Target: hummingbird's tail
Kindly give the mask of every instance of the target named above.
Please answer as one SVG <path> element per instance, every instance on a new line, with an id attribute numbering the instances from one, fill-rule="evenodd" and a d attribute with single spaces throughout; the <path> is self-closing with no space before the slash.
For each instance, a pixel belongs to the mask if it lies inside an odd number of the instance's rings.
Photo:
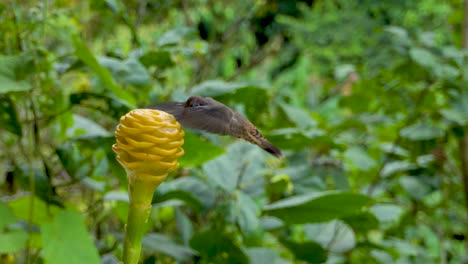
<path id="1" fill-rule="evenodd" d="M 259 141 L 262 143 L 259 146 L 266 151 L 278 158 L 279 158 L 283 155 L 282 154 L 281 150 L 276 147 L 265 139 Z"/>
<path id="2" fill-rule="evenodd" d="M 278 158 L 279 158 L 283 155 L 282 154 L 281 150 L 276 147 L 272 144 L 255 128 L 253 128 L 255 129 L 250 131 L 245 139 L 250 142 L 257 145 L 269 153 L 273 155 Z"/>

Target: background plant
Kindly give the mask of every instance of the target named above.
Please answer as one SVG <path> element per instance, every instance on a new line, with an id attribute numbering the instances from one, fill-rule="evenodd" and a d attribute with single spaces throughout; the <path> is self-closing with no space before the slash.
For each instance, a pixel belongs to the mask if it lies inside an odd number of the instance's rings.
<path id="1" fill-rule="evenodd" d="M 245 114 L 275 144 L 283 149 L 287 158 L 279 161 L 247 143 L 193 131 L 186 134 L 181 166 L 156 192 L 143 246 L 145 263 L 199 262 L 228 263 L 304 262 L 317 263 L 459 263 L 467 259 L 468 140 L 466 135 L 468 118 L 467 64 L 468 29 L 463 28 L 464 1 L 281 1 L 118 1 L 8 1 L 0 3 L 0 176 L 2 198 L 0 204 L 0 250 L 2 261 L 24 263 L 69 263 L 116 263 L 122 256 L 122 234 L 128 208 L 125 173 L 116 161 L 110 146 L 115 142 L 113 132 L 120 116 L 132 109 L 170 100 L 184 100 L 190 95 L 211 96 Z"/>

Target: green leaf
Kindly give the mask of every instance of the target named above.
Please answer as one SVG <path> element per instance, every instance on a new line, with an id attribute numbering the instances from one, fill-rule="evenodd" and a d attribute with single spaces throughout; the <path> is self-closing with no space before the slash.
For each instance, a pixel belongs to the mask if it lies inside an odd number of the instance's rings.
<path id="1" fill-rule="evenodd" d="M 423 181 L 413 176 L 404 176 L 399 178 L 399 181 L 402 187 L 407 191 L 408 195 L 418 200 L 422 200 L 430 191 L 430 186 L 428 185 Z"/>
<path id="2" fill-rule="evenodd" d="M 356 236 L 351 228 L 341 221 L 337 220 L 334 220 L 326 223 L 310 224 L 304 225 L 305 240 L 312 240 L 319 243 L 322 247 L 326 248 L 330 251 L 336 253 L 343 253 L 351 250 L 356 247 Z"/>
<path id="3" fill-rule="evenodd" d="M 379 227 L 379 221 L 374 214 L 373 214 L 369 212 L 359 212 L 359 213 L 344 217 L 342 220 L 357 232 L 363 232 L 363 233 L 374 229 L 378 229 Z"/>
<path id="4" fill-rule="evenodd" d="M 76 105 L 89 108 L 100 111 L 100 112 L 109 116 L 115 119 L 120 119 L 120 117 L 124 115 L 132 109 L 129 105 L 119 100 L 109 97 L 105 95 L 87 92 L 82 92 L 80 93 L 75 93 L 70 95 L 70 103 Z"/>
<path id="5" fill-rule="evenodd" d="M 4 232 L 0 232 L 0 253 L 15 253 L 25 248 L 28 237 L 28 233 L 26 231 L 22 230 L 11 230 Z"/>
<path id="6" fill-rule="evenodd" d="M 70 137 L 75 137 L 79 136 L 82 137 L 106 137 L 111 135 L 111 133 L 109 132 L 101 126 L 92 120 L 82 116 L 74 114 L 73 117 L 74 123 L 72 127 L 67 130 L 67 135 Z"/>
<path id="7" fill-rule="evenodd" d="M 45 202 L 35 197 L 33 198 L 34 212 L 32 219 L 30 219 L 30 213 L 31 197 L 24 196 L 17 199 L 8 202 L 9 207 L 13 210 L 15 216 L 22 220 L 30 222 L 38 225 L 49 222 L 52 218 L 60 209 L 56 206 L 46 204 Z"/>
<path id="8" fill-rule="evenodd" d="M 281 243 L 289 249 L 294 255 L 296 259 L 306 261 L 309 263 L 322 263 L 326 261 L 328 257 L 327 252 L 323 249 L 321 245 L 316 242 L 312 241 L 300 242 L 295 242 L 285 238 L 280 238 Z"/>
<path id="9" fill-rule="evenodd" d="M 109 57 L 99 57 L 99 63 L 110 71 L 113 77 L 119 82 L 125 84 L 129 84 L 137 86 L 139 85 L 142 86 L 151 84 L 151 77 L 146 69 L 138 60 L 134 58 L 130 58 L 124 61 Z"/>
<path id="10" fill-rule="evenodd" d="M 185 27 L 181 27 L 165 32 L 158 40 L 158 46 L 162 47 L 163 46 L 169 46 L 178 44 L 186 37 L 190 34 L 196 32 L 192 29 L 194 28 Z"/>
<path id="11" fill-rule="evenodd" d="M 237 212 L 236 219 L 241 231 L 245 235 L 250 235 L 259 229 L 260 225 L 258 218 L 259 211 L 255 203 L 250 196 L 241 191 L 237 191 L 237 198 L 235 208 Z"/>
<path id="12" fill-rule="evenodd" d="M 70 211 L 61 211 L 56 215 L 51 223 L 42 225 L 41 232 L 41 236 L 43 243 L 43 255 L 46 262 L 52 264 L 67 263 L 72 264 L 91 263 L 100 263 L 100 259 L 96 248 L 94 245 L 89 233 L 87 232 L 82 215 L 76 212 Z"/>
<path id="13" fill-rule="evenodd" d="M 1 129 L 3 129 L 17 135 L 21 137 L 22 135 L 22 129 L 20 121 L 18 118 L 18 115 L 13 101 L 9 96 L 0 94 L 0 119 Z"/>
<path id="14" fill-rule="evenodd" d="M 145 67 L 155 66 L 159 68 L 164 69 L 169 68 L 175 66 L 175 64 L 169 52 L 164 50 L 159 50 L 155 51 L 150 51 L 146 53 L 142 56 L 139 59 L 144 66 L 145 64 Z"/>
<path id="15" fill-rule="evenodd" d="M 188 206 L 197 211 L 201 211 L 203 209 L 203 205 L 196 197 L 192 195 L 192 193 L 181 190 L 165 190 L 168 185 L 159 186 L 155 193 L 152 200 L 152 204 L 156 204 L 164 202 L 169 200 L 173 200 L 173 199 L 182 201 Z"/>
<path id="16" fill-rule="evenodd" d="M 281 258 L 279 254 L 276 250 L 269 248 L 255 247 L 257 248 L 248 248 L 247 247 L 246 252 L 250 260 L 249 264 L 250 263 L 261 264 L 284 264 L 291 263 L 286 260 Z"/>
<path id="17" fill-rule="evenodd" d="M 377 218 L 381 223 L 385 223 L 398 221 L 404 212 L 402 208 L 396 205 L 390 204 L 376 204 L 370 208 L 370 210 Z"/>
<path id="18" fill-rule="evenodd" d="M 77 35 L 73 35 L 73 42 L 75 49 L 75 55 L 87 65 L 99 78 L 106 86 L 109 90 L 113 92 L 118 98 L 128 103 L 130 108 L 135 106 L 135 99 L 127 92 L 117 85 L 113 79 L 111 74 L 106 68 L 99 64 L 96 58 L 89 49 L 84 41 L 82 41 Z"/>
<path id="19" fill-rule="evenodd" d="M 416 165 L 408 161 L 393 161 L 385 164 L 380 173 L 381 176 L 385 178 L 390 176 L 396 173 L 402 172 L 414 169 L 418 168 L 417 167 Z"/>
<path id="20" fill-rule="evenodd" d="M 15 178 L 21 187 L 26 190 L 31 190 L 31 177 L 34 177 L 34 193 L 37 197 L 50 204 L 61 206 L 63 204 L 59 201 L 54 189 L 46 174 L 43 171 L 36 168 L 30 168 L 24 164 L 22 166 L 16 167 L 13 172 Z M 33 175 L 30 174 L 33 173 Z"/>
<path id="21" fill-rule="evenodd" d="M 0 55 L 0 94 L 3 94 L 13 92 L 22 92 L 30 90 L 32 87 L 30 83 L 25 80 L 22 80 L 26 77 L 25 75 L 30 73 L 30 68 L 31 62 L 33 57 L 28 53 L 23 53 L 19 55 L 10 56 L 6 56 Z"/>
<path id="22" fill-rule="evenodd" d="M 193 249 L 197 250 L 206 262 L 219 263 L 248 263 L 248 258 L 240 248 L 234 244 L 230 237 L 224 235 L 222 231 L 210 229 L 210 230 L 200 232 L 195 234 L 190 241 L 190 245 Z"/>
<path id="23" fill-rule="evenodd" d="M 307 131 L 302 131 L 298 128 L 283 128 L 281 129 L 273 130 L 265 136 L 274 144 L 281 149 L 285 149 L 294 150 L 298 151 L 311 146 L 318 149 L 322 147 L 330 148 L 331 147 L 338 147 L 334 141 L 324 130 L 318 129 L 311 129 Z"/>
<path id="24" fill-rule="evenodd" d="M 468 102 L 468 93 L 467 89 L 463 89 L 462 93 L 461 94 L 457 94 L 457 96 L 450 101 L 450 104 L 451 108 L 441 109 L 440 111 L 441 113 L 445 118 L 462 126 L 466 125 L 468 122 L 468 104 L 465 102 Z"/>
<path id="25" fill-rule="evenodd" d="M 211 207 L 213 204 L 215 199 L 215 195 L 213 191 L 202 181 L 195 177 L 183 177 L 167 182 L 163 182 L 157 189 L 153 201 L 158 201 L 164 198 L 176 198 L 182 200 L 192 207 L 192 208 L 199 209 L 200 203 L 206 208 Z M 169 196 L 164 196 L 167 194 Z"/>
<path id="26" fill-rule="evenodd" d="M 313 128 L 317 126 L 317 122 L 303 109 L 302 108 L 294 107 L 284 103 L 281 103 L 280 105 L 282 109 L 290 121 L 292 121 L 296 126 L 302 130 L 307 130 Z"/>
<path id="27" fill-rule="evenodd" d="M 150 254 L 161 253 L 170 256 L 179 262 L 186 262 L 192 259 L 193 255 L 197 255 L 197 252 L 188 247 L 183 246 L 175 243 L 172 239 L 164 235 L 155 233 L 150 233 L 143 237 L 142 246 L 143 251 Z"/>
<path id="28" fill-rule="evenodd" d="M 421 48 L 420 48 L 415 47 L 410 50 L 410 55 L 411 59 L 420 65 L 424 67 L 432 68 L 437 66 L 439 63 L 438 59 L 430 52 L 428 50 Z"/>
<path id="29" fill-rule="evenodd" d="M 179 160 L 180 165 L 184 167 L 189 166 L 195 166 L 200 165 L 224 153 L 224 149 L 219 147 L 204 139 L 199 136 L 189 132 L 186 132 L 184 138 L 184 144 L 183 148 L 185 153 Z"/>
<path id="30" fill-rule="evenodd" d="M 373 159 L 360 147 L 349 147 L 344 154 L 345 159 L 351 163 L 351 165 L 359 170 L 365 171 L 369 171 L 371 169 L 376 167 L 377 166 L 377 162 Z"/>
<path id="31" fill-rule="evenodd" d="M 17 219 L 13 212 L 13 210 L 6 204 L 2 201 L 0 201 L 0 231 L 3 230 L 9 225 L 15 222 L 16 222 Z"/>
<path id="32" fill-rule="evenodd" d="M 0 75 L 0 94 L 8 93 L 13 92 L 22 92 L 30 90 L 32 87 L 30 83 L 24 80 L 19 81 L 8 78 L 4 76 Z"/>
<path id="33" fill-rule="evenodd" d="M 294 196 L 281 200 L 269 205 L 265 206 L 264 211 L 270 215 L 276 216 L 289 224 L 293 224 L 314 223 L 323 222 L 351 215 L 358 212 L 365 206 L 371 203 L 372 199 L 365 195 L 341 192 L 322 192 L 311 194 Z"/>
<path id="34" fill-rule="evenodd" d="M 414 141 L 429 140 L 439 138 L 443 136 L 445 131 L 440 128 L 433 126 L 425 124 L 416 124 L 414 125 L 403 128 L 400 132 L 400 135 L 404 138 Z"/>

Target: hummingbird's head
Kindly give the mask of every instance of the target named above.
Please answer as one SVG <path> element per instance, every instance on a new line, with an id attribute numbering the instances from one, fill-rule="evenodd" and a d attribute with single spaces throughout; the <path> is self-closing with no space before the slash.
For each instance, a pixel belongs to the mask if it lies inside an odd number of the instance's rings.
<path id="1" fill-rule="evenodd" d="M 198 96 L 192 96 L 190 97 L 189 97 L 184 106 L 185 108 L 190 107 L 194 107 L 206 105 L 209 104 L 206 102 L 206 98 Z"/>

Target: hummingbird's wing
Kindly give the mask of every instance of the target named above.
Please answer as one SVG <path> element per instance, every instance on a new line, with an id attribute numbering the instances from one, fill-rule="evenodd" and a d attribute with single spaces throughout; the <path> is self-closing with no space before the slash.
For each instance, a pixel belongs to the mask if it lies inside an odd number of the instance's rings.
<path id="1" fill-rule="evenodd" d="M 151 107 L 151 108 L 164 111 L 174 116 L 179 123 L 184 127 L 202 130 L 212 133 L 224 135 L 229 134 L 229 121 L 232 119 L 233 112 L 222 105 L 203 105 L 191 107 L 185 107 L 185 103 L 175 102 L 168 102 L 162 104 Z"/>

